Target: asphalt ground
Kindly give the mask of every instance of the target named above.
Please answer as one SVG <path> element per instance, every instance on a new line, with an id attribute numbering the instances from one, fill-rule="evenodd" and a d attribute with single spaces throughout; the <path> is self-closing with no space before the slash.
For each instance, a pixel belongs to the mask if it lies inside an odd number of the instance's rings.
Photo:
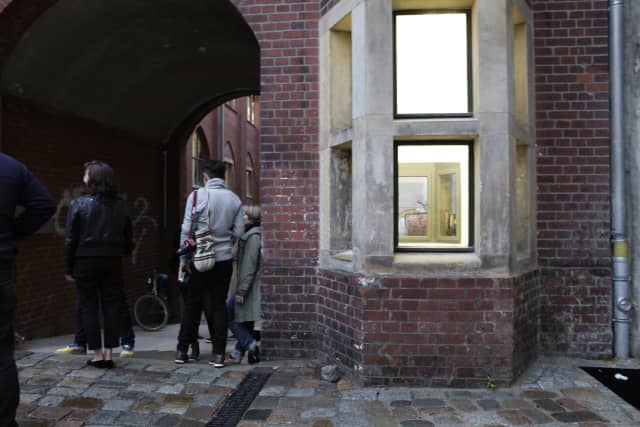
<path id="1" fill-rule="evenodd" d="M 540 357 L 512 387 L 492 389 L 452 389 L 397 387 L 359 387 L 346 378 L 333 382 L 325 381 L 320 374 L 321 364 L 316 360 L 264 360 L 255 365 L 241 364 L 218 369 L 209 366 L 207 356 L 198 362 L 181 365 L 173 363 L 178 325 L 169 325 L 159 332 L 138 331 L 134 358 L 120 358 L 114 353 L 116 368 L 109 370 L 86 366 L 89 355 L 56 354 L 55 350 L 68 344 L 72 336 L 63 336 L 25 342 L 16 352 L 21 388 L 21 403 L 18 409 L 18 424 L 22 426 L 204 426 L 221 414 L 229 414 L 229 406 L 239 394 L 238 388 L 246 390 L 241 384 L 250 373 L 270 375 L 255 397 L 248 398 L 248 408 L 235 419 L 228 417 L 225 425 L 252 426 L 308 426 L 319 427 L 342 426 L 501 426 L 524 425 L 596 427 L 605 426 L 640 426 L 640 412 L 581 369 L 586 366 L 638 369 L 640 364 L 636 359 L 621 361 L 593 361 L 556 357 Z M 210 351 L 210 345 L 200 342 L 203 355 Z"/>

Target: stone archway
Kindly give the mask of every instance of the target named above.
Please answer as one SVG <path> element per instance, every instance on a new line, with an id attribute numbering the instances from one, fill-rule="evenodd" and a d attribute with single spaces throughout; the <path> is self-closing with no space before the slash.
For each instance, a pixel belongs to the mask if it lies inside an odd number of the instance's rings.
<path id="1" fill-rule="evenodd" d="M 166 142 L 181 123 L 205 106 L 209 108 L 233 97 L 259 93 L 259 47 L 255 35 L 233 4 L 227 0 L 178 2 L 166 0 L 99 0 L 84 2 L 69 0 L 28 2 L 24 0 L 15 0 L 0 11 L 0 21 L 11 34 L 2 34 L 2 38 L 15 46 L 0 46 L 0 94 L 21 98 L 130 133 L 151 141 Z"/>

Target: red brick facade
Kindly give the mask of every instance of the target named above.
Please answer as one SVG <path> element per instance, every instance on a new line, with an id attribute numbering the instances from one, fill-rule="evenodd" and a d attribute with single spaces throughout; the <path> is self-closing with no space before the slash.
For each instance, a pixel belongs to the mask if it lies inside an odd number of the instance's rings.
<path id="1" fill-rule="evenodd" d="M 435 278 L 413 277 L 369 277 L 318 269 L 319 227 L 319 19 L 339 0 L 271 1 L 234 0 L 261 44 L 260 198 L 263 209 L 263 289 L 267 356 L 323 357 L 337 363 L 370 384 L 407 384 L 441 386 L 483 386 L 488 375 L 500 383 L 510 383 L 538 353 L 605 357 L 611 355 L 611 274 L 609 266 L 609 179 L 608 136 L 607 1 L 530 0 L 534 20 L 537 129 L 537 238 L 539 270 L 507 277 Z M 127 263 L 127 288 L 130 298 L 143 291 L 143 276 L 155 265 L 164 265 L 171 240 L 163 229 L 162 154 L 159 148 L 84 121 L 5 99 L 0 122 L 1 149 L 25 162 L 60 201 L 69 185 L 79 182 L 81 163 L 96 156 L 113 164 L 139 220 L 135 235 L 143 237 L 135 264 Z M 18 329 L 32 336 L 69 332 L 73 326 L 74 291 L 62 281 L 61 236 L 49 233 L 20 245 Z M 16 0 L 13 22 L 0 14 L 0 66 L 28 25 L 52 0 Z M 177 221 L 178 196 L 170 196 L 168 224 Z M 179 194 L 178 176 L 169 182 L 169 194 Z"/>
<path id="2" fill-rule="evenodd" d="M 542 284 L 541 346 L 544 352 L 558 354 L 589 355 L 593 357 L 611 356 L 611 280 L 609 231 L 610 207 L 609 180 L 608 1 L 533 1 L 535 30 L 536 122 L 538 153 L 537 177 L 538 183 L 538 250 Z"/>

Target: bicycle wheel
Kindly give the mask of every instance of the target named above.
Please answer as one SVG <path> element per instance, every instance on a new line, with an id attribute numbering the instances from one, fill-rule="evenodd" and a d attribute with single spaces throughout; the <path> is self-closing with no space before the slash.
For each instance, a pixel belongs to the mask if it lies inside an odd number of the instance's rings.
<path id="1" fill-rule="evenodd" d="M 134 308 L 134 316 L 137 323 L 140 327 L 146 330 L 153 331 L 159 330 L 165 326 L 168 320 L 168 310 L 165 302 L 158 296 L 150 294 L 147 294 L 140 297 L 136 302 Z"/>

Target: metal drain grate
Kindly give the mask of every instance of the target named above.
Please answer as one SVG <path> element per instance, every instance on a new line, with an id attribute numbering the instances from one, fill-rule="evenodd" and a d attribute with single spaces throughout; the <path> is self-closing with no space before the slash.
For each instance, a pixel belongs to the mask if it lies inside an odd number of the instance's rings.
<path id="1" fill-rule="evenodd" d="M 232 395 L 227 398 L 222 408 L 218 411 L 210 422 L 206 424 L 206 427 L 233 427 L 237 425 L 245 412 L 249 407 L 268 379 L 271 376 L 271 372 L 250 372 L 239 385 Z"/>

